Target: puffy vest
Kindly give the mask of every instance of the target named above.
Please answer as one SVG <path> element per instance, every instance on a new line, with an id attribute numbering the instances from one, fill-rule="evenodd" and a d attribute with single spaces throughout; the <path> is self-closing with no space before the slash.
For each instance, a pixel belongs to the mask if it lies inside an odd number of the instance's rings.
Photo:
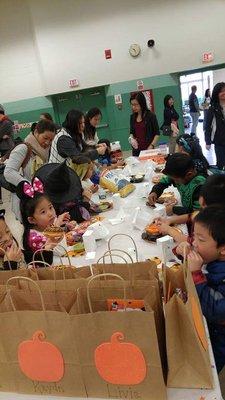
<path id="1" fill-rule="evenodd" d="M 63 128 L 56 134 L 56 135 L 52 142 L 51 147 L 50 155 L 49 159 L 49 163 L 61 163 L 65 161 L 65 158 L 61 157 L 58 152 L 57 147 L 57 143 L 59 138 L 63 136 L 66 136 L 71 137 L 67 131 Z M 68 162 L 68 164 L 70 160 L 69 158 Z"/>

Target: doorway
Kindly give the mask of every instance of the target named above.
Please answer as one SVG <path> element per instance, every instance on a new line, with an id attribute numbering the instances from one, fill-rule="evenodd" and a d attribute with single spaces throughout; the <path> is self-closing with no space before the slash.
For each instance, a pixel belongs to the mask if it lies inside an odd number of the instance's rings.
<path id="1" fill-rule="evenodd" d="M 98 135 L 100 139 L 104 137 L 111 139 L 110 129 L 109 127 L 107 110 L 106 106 L 106 102 L 105 87 L 96 87 L 94 88 L 81 90 L 79 91 L 75 91 L 58 94 L 53 96 L 53 102 L 55 114 L 57 122 L 61 125 L 64 121 L 68 112 L 72 109 L 77 109 L 82 111 L 85 115 L 90 108 L 96 107 L 100 109 L 102 114 L 102 118 L 100 123 L 97 127 Z"/>
<path id="2" fill-rule="evenodd" d="M 205 97 L 205 91 L 209 88 L 211 93 L 216 82 L 213 82 L 216 80 L 214 75 L 216 71 L 210 70 L 205 71 L 201 71 L 180 76 L 180 84 L 182 103 L 182 108 L 184 124 L 185 133 L 191 133 L 192 127 L 192 119 L 190 115 L 189 104 L 189 96 L 191 93 L 191 86 L 197 86 L 196 96 L 197 96 L 200 109 L 200 112 L 196 134 L 199 140 L 203 153 L 207 159 L 210 165 L 214 165 L 216 162 L 215 154 L 214 150 L 214 146 L 212 146 L 210 151 L 206 149 L 204 135 L 203 124 L 204 118 L 204 114 L 202 105 L 204 101 Z M 225 68 L 224 73 L 225 75 Z"/>

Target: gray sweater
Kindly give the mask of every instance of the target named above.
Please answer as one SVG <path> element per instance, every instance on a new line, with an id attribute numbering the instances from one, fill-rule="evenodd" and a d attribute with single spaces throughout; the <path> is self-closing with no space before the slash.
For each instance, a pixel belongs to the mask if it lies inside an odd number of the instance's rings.
<path id="1" fill-rule="evenodd" d="M 31 176 L 33 157 L 34 159 L 35 155 L 31 155 L 31 157 L 26 166 L 22 171 L 21 166 L 23 162 L 26 157 L 28 150 L 27 146 L 24 144 L 22 144 L 17 146 L 11 151 L 10 157 L 6 163 L 6 166 L 4 172 L 4 176 L 7 181 L 12 184 L 16 186 L 23 180 L 27 180 L 31 183 L 32 176 Z"/>

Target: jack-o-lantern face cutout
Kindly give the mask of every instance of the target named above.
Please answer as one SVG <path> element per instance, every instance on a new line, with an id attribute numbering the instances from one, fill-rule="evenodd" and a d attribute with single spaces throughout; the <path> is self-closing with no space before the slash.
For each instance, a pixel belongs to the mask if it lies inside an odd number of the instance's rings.
<path id="1" fill-rule="evenodd" d="M 95 363 L 97 371 L 102 378 L 109 383 L 120 385 L 136 385 L 141 383 L 146 378 L 146 363 L 142 351 L 137 346 L 132 343 L 126 342 L 121 342 L 118 340 L 124 340 L 124 335 L 120 332 L 115 332 L 111 338 L 111 342 L 106 342 L 101 344 L 96 348 L 94 358 L 95 356 Z"/>
<path id="2" fill-rule="evenodd" d="M 32 340 L 29 340 L 21 342 L 18 347 L 18 359 L 19 365 L 23 373 L 30 379 L 35 381 L 48 382 L 57 382 L 63 378 L 64 372 L 64 360 L 62 354 L 56 346 L 49 342 L 45 341 L 44 342 L 45 336 L 44 332 L 40 331 L 36 331 L 33 335 Z"/>

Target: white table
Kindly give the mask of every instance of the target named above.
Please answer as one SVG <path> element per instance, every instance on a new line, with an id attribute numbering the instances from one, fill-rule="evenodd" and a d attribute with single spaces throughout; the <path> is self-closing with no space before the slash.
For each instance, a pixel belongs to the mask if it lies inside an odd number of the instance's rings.
<path id="1" fill-rule="evenodd" d="M 112 225 L 107 220 L 115 217 L 119 210 L 114 210 L 114 209 L 104 213 L 105 220 L 103 220 L 103 224 L 109 229 L 110 233 L 109 237 L 118 233 L 125 233 L 133 237 L 138 249 L 138 260 L 142 261 L 153 256 L 157 256 L 161 257 L 161 252 L 159 247 L 155 244 L 150 244 L 141 239 L 141 231 L 134 228 L 132 222 L 136 206 L 140 206 L 149 214 L 149 218 L 151 218 L 153 214 L 152 208 L 145 206 L 146 200 L 140 197 L 140 192 L 143 184 L 136 184 L 136 190 L 125 199 L 121 199 L 121 203 L 126 215 L 125 220 L 122 224 Z M 214 390 L 196 389 L 167 389 L 168 400 L 221 400 L 222 398 L 220 387 L 212 353 L 211 346 L 209 345 L 213 376 L 214 378 Z M 68 400 L 73 398 L 69 397 L 46 396 L 23 395 L 8 393 L 0 393 L 0 399 L 9 400 L 36 400 L 45 400 L 49 399 Z M 95 259 L 91 261 L 92 264 L 96 262 L 104 253 L 108 249 L 107 244 L 107 240 L 101 240 L 98 243 Z M 121 237 L 117 241 L 115 240 L 116 246 L 114 247 L 126 250 L 133 245 L 128 239 Z M 85 256 L 72 258 L 72 264 L 77 266 L 88 265 L 91 263 L 86 260 Z M 54 262 L 58 263 L 59 261 L 56 257 Z M 110 196 L 108 196 L 108 200 L 110 200 Z"/>
<path id="2" fill-rule="evenodd" d="M 118 210 L 113 209 L 101 214 L 104 218 L 102 224 L 106 226 L 110 233 L 107 237 L 108 238 L 97 241 L 97 246 L 95 258 L 90 261 L 86 259 L 86 255 L 82 256 L 78 256 L 71 258 L 72 264 L 78 267 L 80 266 L 92 264 L 96 263 L 99 258 L 108 250 L 108 239 L 115 234 L 124 233 L 131 236 L 134 240 L 138 249 L 138 260 L 143 261 L 154 256 L 162 257 L 160 248 L 155 244 L 148 243 L 141 238 L 142 231 L 136 228 L 131 224 L 135 213 L 136 207 L 141 207 L 149 216 L 149 220 L 153 218 L 153 211 L 151 207 L 146 206 L 146 199 L 140 196 L 144 183 L 136 184 L 136 190 L 125 198 L 121 200 L 121 205 L 125 213 L 125 221 L 116 225 L 112 225 L 108 220 L 116 217 Z M 118 238 L 113 239 L 112 248 L 128 250 L 129 247 L 133 248 L 132 242 L 126 237 L 121 236 Z M 60 263 L 58 257 L 55 257 L 54 262 L 56 264 Z M 107 195 L 107 200 L 112 200 L 112 195 Z M 150 221 L 146 220 L 146 225 Z M 64 259 L 64 260 L 66 264 L 66 259 Z"/>

